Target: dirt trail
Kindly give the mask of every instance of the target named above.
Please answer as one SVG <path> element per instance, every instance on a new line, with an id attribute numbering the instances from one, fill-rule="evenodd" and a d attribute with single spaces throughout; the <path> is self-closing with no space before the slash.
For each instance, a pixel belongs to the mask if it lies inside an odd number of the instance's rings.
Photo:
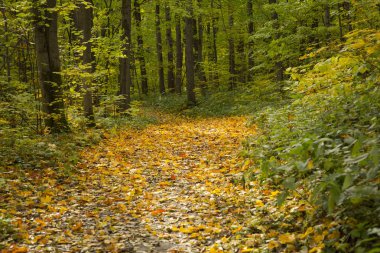
<path id="1" fill-rule="evenodd" d="M 247 193 L 240 184 L 233 183 L 233 178 L 245 168 L 237 156 L 241 142 L 247 135 L 254 133 L 254 129 L 245 126 L 246 119 L 242 117 L 194 120 L 172 119 L 165 123 L 151 126 L 141 131 L 131 130 L 120 132 L 118 136 L 110 137 L 100 145 L 83 152 L 83 162 L 77 166 L 80 172 L 73 184 L 60 187 L 58 193 L 44 199 L 47 208 L 35 210 L 35 217 L 29 215 L 30 223 L 28 244 L 29 252 L 209 252 L 213 244 L 227 239 L 234 233 L 241 230 L 243 221 L 249 214 L 255 200 L 244 197 Z"/>

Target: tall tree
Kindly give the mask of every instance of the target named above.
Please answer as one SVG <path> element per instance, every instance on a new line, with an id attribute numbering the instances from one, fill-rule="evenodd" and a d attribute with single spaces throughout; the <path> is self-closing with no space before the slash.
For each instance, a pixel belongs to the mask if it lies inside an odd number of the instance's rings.
<path id="1" fill-rule="evenodd" d="M 196 66 L 196 70 L 201 89 L 203 95 L 205 95 L 206 91 L 206 83 L 207 81 L 203 66 L 203 32 L 204 28 L 203 26 L 203 22 L 202 13 L 198 15 L 197 23 L 198 27 L 197 32 L 198 35 L 197 40 L 195 40 L 197 52 Z M 198 0 L 198 3 L 200 9 L 201 7 L 201 0 Z"/>
<path id="2" fill-rule="evenodd" d="M 144 43 L 141 29 L 141 25 L 142 19 L 141 15 L 140 0 L 134 0 L 134 15 L 136 24 L 137 36 L 138 51 L 137 52 L 137 59 L 139 62 L 141 77 L 141 89 L 143 94 L 146 95 L 148 94 L 148 80 L 147 75 L 146 64 L 144 54 Z"/>
<path id="3" fill-rule="evenodd" d="M 57 22 L 58 16 L 56 9 L 56 0 L 48 0 L 44 3 L 40 4 L 39 0 L 33 0 L 34 16 L 35 43 L 36 51 L 37 64 L 42 95 L 43 110 L 46 115 L 45 122 L 46 127 L 48 127 L 52 133 L 56 133 L 68 130 L 68 125 L 65 113 L 62 88 L 62 79 L 60 74 L 61 70 L 61 65 L 59 55 L 58 38 L 57 36 L 58 26 Z"/>
<path id="4" fill-rule="evenodd" d="M 119 71 L 119 76 L 120 74 L 119 81 L 120 89 L 119 91 L 123 98 L 121 105 L 121 110 L 126 110 L 129 108 L 131 99 L 130 95 L 131 95 L 132 80 L 131 73 L 131 59 L 132 55 L 131 44 L 131 0 L 122 0 L 122 6 L 121 10 L 122 18 L 121 22 L 122 28 L 122 37 L 123 45 L 122 47 L 123 57 L 120 58 Z"/>
<path id="5" fill-rule="evenodd" d="M 165 89 L 164 71 L 163 60 L 162 35 L 161 32 L 160 9 L 160 4 L 159 0 L 157 0 L 155 8 L 155 13 L 156 21 L 155 26 L 156 24 L 156 44 L 157 52 L 158 64 L 159 84 L 159 88 L 160 94 L 164 94 L 166 92 Z"/>
<path id="6" fill-rule="evenodd" d="M 253 77 L 253 72 L 252 68 L 254 67 L 253 50 L 253 40 L 250 38 L 248 38 L 248 81 L 252 81 Z M 251 37 L 254 33 L 253 11 L 253 0 L 247 0 L 247 6 L 248 26 L 248 36 L 250 36 Z"/>
<path id="7" fill-rule="evenodd" d="M 94 55 L 92 51 L 91 35 L 93 24 L 93 4 L 92 0 L 86 0 L 78 5 L 79 7 L 76 13 L 77 26 L 78 30 L 82 32 L 82 37 L 81 42 L 85 47 L 82 57 L 82 62 L 84 66 L 84 70 L 90 75 L 84 75 L 83 80 L 83 94 L 84 92 L 83 100 L 84 116 L 89 120 L 88 125 L 93 126 L 95 125 L 93 109 L 93 105 L 91 85 L 92 74 L 95 70 L 94 59 Z"/>
<path id="8" fill-rule="evenodd" d="M 271 17 L 271 19 L 273 23 L 274 34 L 273 39 L 276 40 L 280 38 L 279 31 L 279 18 L 278 14 L 276 10 L 272 10 Z M 275 67 L 276 79 L 278 81 L 282 81 L 284 78 L 284 74 L 283 63 L 281 59 L 274 59 L 275 63 Z M 277 0 L 269 0 L 269 4 L 273 5 L 276 4 L 277 4 Z"/>
<path id="9" fill-rule="evenodd" d="M 6 13 L 5 5 L 3 0 L 1 0 L 0 3 L 0 10 L 2 14 L 3 18 L 3 25 L 5 44 L 5 49 L 4 60 L 6 68 L 7 78 L 7 82 L 10 83 L 11 81 L 11 62 L 9 48 L 7 44 L 9 43 L 8 19 Z"/>
<path id="10" fill-rule="evenodd" d="M 228 22 L 230 31 L 228 37 L 228 41 L 229 61 L 229 72 L 230 76 L 229 81 L 229 89 L 231 90 L 235 88 L 236 84 L 236 75 L 235 56 L 235 44 L 232 31 L 234 24 L 234 20 L 233 13 L 231 9 L 231 3 L 229 3 L 228 6 L 228 13 L 229 11 Z"/>
<path id="11" fill-rule="evenodd" d="M 176 70 L 175 85 L 175 89 L 177 94 L 181 94 L 182 90 L 182 78 L 183 58 L 183 54 L 182 37 L 181 20 L 180 16 L 177 14 L 175 15 L 176 29 Z M 177 3 L 178 5 L 178 0 Z"/>
<path id="12" fill-rule="evenodd" d="M 217 46 L 217 40 L 218 24 L 217 26 L 218 21 L 218 17 L 215 11 L 214 12 L 215 6 L 214 0 L 211 0 L 210 3 L 211 15 L 211 19 L 207 26 L 207 30 L 206 30 L 208 37 L 208 55 L 209 63 L 210 61 L 212 67 L 211 68 L 209 80 L 218 83 L 218 78 L 219 80 L 217 66 L 218 61 Z"/>
<path id="13" fill-rule="evenodd" d="M 186 60 L 185 58 L 186 66 L 186 80 L 187 100 L 188 106 L 196 106 L 196 98 L 194 90 L 195 86 L 194 73 L 194 54 L 193 50 L 194 44 L 193 10 L 192 0 L 187 0 L 187 14 L 185 18 L 185 52 Z"/>
<path id="14" fill-rule="evenodd" d="M 165 8 L 166 29 L 166 36 L 168 48 L 167 56 L 168 64 L 168 70 L 167 74 L 168 84 L 168 88 L 169 92 L 173 92 L 175 91 L 175 87 L 174 66 L 174 43 L 172 35 L 171 18 L 171 11 L 169 6 L 167 2 Z"/>

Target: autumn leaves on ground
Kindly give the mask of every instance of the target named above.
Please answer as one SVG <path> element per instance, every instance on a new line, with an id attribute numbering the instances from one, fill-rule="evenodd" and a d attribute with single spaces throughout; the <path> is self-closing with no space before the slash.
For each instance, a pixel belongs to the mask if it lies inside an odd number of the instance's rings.
<path id="1" fill-rule="evenodd" d="M 13 222 L 19 231 L 19 241 L 5 242 L 8 248 L 0 252 L 183 252 L 250 252 L 254 249 L 286 249 L 291 252 L 295 240 L 301 240 L 314 232 L 310 229 L 306 234 L 280 233 L 290 227 L 295 227 L 302 222 L 302 216 L 307 208 L 306 203 L 289 201 L 285 207 L 277 207 L 275 203 L 278 191 L 262 188 L 255 180 L 247 185 L 242 180 L 242 173 L 250 164 L 242 160 L 238 155 L 241 142 L 246 135 L 255 134 L 255 126 L 246 126 L 246 118 L 240 117 L 205 119 L 200 120 L 170 117 L 161 124 L 152 125 L 142 130 L 124 130 L 113 136 L 107 136 L 101 144 L 83 151 L 81 163 L 77 165 L 77 171 L 68 178 L 58 176 L 54 170 L 28 172 L 23 179 L 11 181 L 8 191 L 1 201 L 7 203 L 6 209 L 0 209 L 3 214 L 7 213 L 15 217 Z M 309 244 L 317 249 L 323 238 L 317 235 Z M 298 214 L 288 216 L 287 212 Z"/>

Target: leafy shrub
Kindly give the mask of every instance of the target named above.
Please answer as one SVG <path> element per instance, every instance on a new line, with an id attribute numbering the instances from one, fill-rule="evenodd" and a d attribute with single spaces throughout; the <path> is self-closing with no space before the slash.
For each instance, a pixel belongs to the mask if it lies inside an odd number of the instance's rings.
<path id="1" fill-rule="evenodd" d="M 379 187 L 380 177 L 380 121 L 378 113 L 380 109 L 379 72 L 380 46 L 380 33 L 368 29 L 349 34 L 342 50 L 334 56 L 327 59 L 317 59 L 317 63 L 312 68 L 308 66 L 288 70 L 293 79 L 291 89 L 295 98 L 292 104 L 276 110 L 268 109 L 257 113 L 251 123 L 257 124 L 263 134 L 245 140 L 245 155 L 256 162 L 258 169 L 252 168 L 246 174 L 250 177 L 259 177 L 264 182 L 280 185 L 282 192 L 278 197 L 278 203 L 282 204 L 291 193 L 301 196 L 318 208 L 318 212 L 314 213 L 311 222 L 325 213 L 342 224 L 343 238 L 326 243 L 326 249 L 337 251 L 367 252 L 372 249 L 375 253 L 379 248 L 379 237 L 380 217 L 374 214 L 380 212 L 380 191 Z"/>

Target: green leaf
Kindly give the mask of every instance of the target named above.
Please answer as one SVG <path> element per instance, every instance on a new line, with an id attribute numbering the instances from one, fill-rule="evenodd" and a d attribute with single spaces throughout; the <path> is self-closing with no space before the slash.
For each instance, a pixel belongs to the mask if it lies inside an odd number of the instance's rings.
<path id="1" fill-rule="evenodd" d="M 342 187 L 342 190 L 344 190 L 351 186 L 353 182 L 353 180 L 352 175 L 348 174 L 345 177 Z"/>

